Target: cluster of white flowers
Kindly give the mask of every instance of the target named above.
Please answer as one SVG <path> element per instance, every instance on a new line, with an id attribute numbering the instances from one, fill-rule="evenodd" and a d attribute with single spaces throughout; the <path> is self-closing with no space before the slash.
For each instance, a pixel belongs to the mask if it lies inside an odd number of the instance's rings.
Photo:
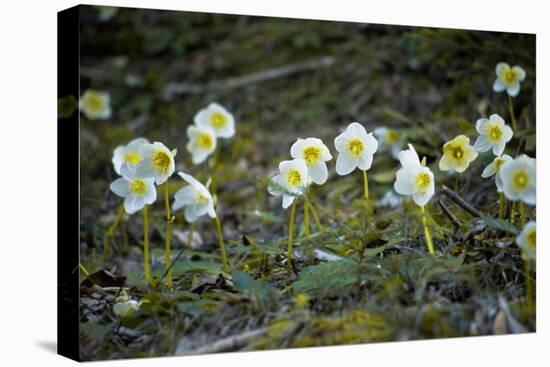
<path id="1" fill-rule="evenodd" d="M 221 105 L 216 103 L 211 103 L 205 108 L 199 111 L 194 118 L 194 125 L 190 125 L 187 130 L 187 134 L 189 141 L 186 148 L 192 155 L 192 160 L 194 164 L 201 164 L 216 150 L 218 138 L 228 139 L 234 136 L 235 132 L 235 121 L 233 115 Z"/>
<path id="2" fill-rule="evenodd" d="M 115 172 L 121 176 L 110 185 L 111 191 L 124 199 L 124 207 L 127 214 L 132 214 L 155 202 L 157 197 L 156 185 L 160 185 L 166 182 L 175 172 L 175 163 L 174 158 L 177 153 L 177 149 L 171 150 L 159 142 L 150 143 L 146 138 L 137 138 L 124 145 L 119 146 L 114 150 L 112 161 Z M 233 116 L 222 106 L 212 102 L 208 107 L 199 111 L 194 118 L 194 125 L 190 125 L 187 130 L 189 141 L 186 148 L 191 152 L 193 163 L 197 164 L 203 162 L 216 149 L 216 138 L 231 138 L 235 132 L 235 122 Z M 216 217 L 213 198 L 206 186 L 202 184 L 190 175 L 179 171 L 178 175 L 189 184 L 176 192 L 172 210 L 184 209 L 184 216 L 188 222 L 193 222 L 207 213 L 212 219 Z"/>
<path id="3" fill-rule="evenodd" d="M 286 209 L 291 205 L 297 196 L 303 195 L 311 183 L 322 185 L 328 180 L 328 170 L 326 162 L 332 159 L 330 151 L 323 141 L 317 138 L 300 139 L 300 138 L 291 146 L 290 153 L 293 160 L 282 161 L 279 165 L 279 173 L 272 178 L 268 187 L 268 192 L 275 196 L 282 196 L 282 206 Z M 338 156 L 336 162 L 336 173 L 341 176 L 349 174 L 357 168 L 364 171 L 370 169 L 373 160 L 373 156 L 378 147 L 378 142 L 372 133 L 367 133 L 366 129 L 358 122 L 352 122 L 340 135 L 335 138 L 334 143 Z"/>

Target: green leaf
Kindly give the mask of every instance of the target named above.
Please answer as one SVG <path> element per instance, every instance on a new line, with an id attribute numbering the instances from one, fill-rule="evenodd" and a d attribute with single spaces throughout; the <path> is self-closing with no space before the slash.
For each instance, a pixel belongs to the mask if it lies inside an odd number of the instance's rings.
<path id="1" fill-rule="evenodd" d="M 300 273 L 298 278 L 292 286 L 295 292 L 300 293 L 309 293 L 317 297 L 321 297 L 333 295 L 337 292 L 341 292 L 343 288 L 351 285 L 357 283 L 357 268 L 356 264 L 348 260 L 335 261 L 324 263 L 317 265 L 305 267 Z"/>
<path id="2" fill-rule="evenodd" d="M 247 295 L 257 304 L 261 307 L 267 309 L 275 309 L 278 302 L 278 294 L 274 288 L 268 283 L 252 278 L 246 273 L 238 271 L 240 272 L 234 272 L 232 278 L 233 284 L 235 289 Z"/>
<path id="3" fill-rule="evenodd" d="M 519 231 L 515 226 L 504 220 L 490 217 L 486 216 L 482 216 L 481 219 L 484 223 L 491 227 L 495 229 L 497 229 L 516 235 L 520 232 Z"/>

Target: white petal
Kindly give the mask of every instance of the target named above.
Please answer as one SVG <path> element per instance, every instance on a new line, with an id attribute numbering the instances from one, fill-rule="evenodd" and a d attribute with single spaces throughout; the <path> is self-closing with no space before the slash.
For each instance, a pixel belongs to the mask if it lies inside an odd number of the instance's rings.
<path id="1" fill-rule="evenodd" d="M 129 214 L 133 214 L 143 208 L 145 204 L 145 201 L 143 197 L 129 196 L 127 197 L 126 197 L 124 201 L 124 205 L 125 211 Z"/>
<path id="2" fill-rule="evenodd" d="M 119 175 L 121 174 L 120 171 L 121 165 L 123 164 L 124 160 L 123 156 L 124 156 L 125 147 L 123 146 L 119 146 L 114 150 L 113 154 L 112 161 L 115 172 Z"/>
<path id="3" fill-rule="evenodd" d="M 486 166 L 481 175 L 482 178 L 487 178 L 492 176 L 496 174 L 497 173 L 495 165 L 492 163 L 487 166 Z"/>
<path id="4" fill-rule="evenodd" d="M 512 139 L 513 135 L 513 131 L 510 126 L 505 125 L 502 129 L 503 130 L 504 140 L 506 142 L 510 141 Z"/>
<path id="5" fill-rule="evenodd" d="M 490 143 L 485 136 L 486 135 L 480 135 L 476 140 L 474 147 L 477 152 L 485 152 L 492 148 Z"/>
<path id="6" fill-rule="evenodd" d="M 283 192 L 285 185 L 284 186 L 284 181 L 282 175 L 281 176 L 280 174 L 273 177 L 268 185 L 267 189 L 270 194 L 274 196 L 280 196 Z"/>
<path id="7" fill-rule="evenodd" d="M 186 206 L 184 210 L 184 216 L 187 222 L 191 223 L 195 222 L 198 218 L 200 216 L 198 216 L 194 206 Z"/>
<path id="8" fill-rule="evenodd" d="M 415 185 L 415 175 L 413 175 L 411 171 L 405 168 L 402 168 L 397 171 L 396 176 L 396 180 L 394 184 L 394 190 L 398 193 L 402 195 L 412 195 L 414 191 Z"/>
<path id="9" fill-rule="evenodd" d="M 291 147 L 290 152 L 292 158 L 303 158 L 303 149 L 305 141 L 304 139 L 298 138 L 296 142 L 293 143 Z"/>
<path id="10" fill-rule="evenodd" d="M 357 166 L 357 161 L 355 160 L 345 153 L 340 153 L 337 158 L 336 165 L 336 171 L 338 175 L 343 176 L 348 174 L 352 172 Z"/>
<path id="11" fill-rule="evenodd" d="M 366 153 L 372 156 L 377 150 L 378 148 L 378 142 L 376 138 L 371 134 L 373 133 L 368 133 L 364 140 L 365 146 L 365 153 Z"/>
<path id="12" fill-rule="evenodd" d="M 408 144 L 408 149 L 404 150 L 399 153 L 398 158 L 402 166 L 415 165 L 420 165 L 420 161 L 418 155 L 415 150 L 413 145 L 412 144 Z"/>
<path id="13" fill-rule="evenodd" d="M 195 165 L 203 163 L 209 156 L 211 152 L 209 151 L 199 149 L 195 149 L 192 153 L 192 161 Z"/>
<path id="14" fill-rule="evenodd" d="M 531 205 L 536 205 L 536 191 L 535 186 L 532 186 L 530 189 L 523 193 L 522 197 L 521 198 L 526 204 Z"/>
<path id="15" fill-rule="evenodd" d="M 357 161 L 357 167 L 361 170 L 369 170 L 371 167 L 373 159 L 373 155 L 372 154 L 364 153 Z"/>
<path id="16" fill-rule="evenodd" d="M 501 156 L 504 151 L 506 144 L 507 143 L 503 142 L 492 146 L 492 150 L 494 155 L 497 156 Z"/>
<path id="17" fill-rule="evenodd" d="M 145 179 L 147 190 L 144 198 L 145 202 L 145 204 L 153 204 L 156 200 L 157 196 L 157 192 L 154 183 L 154 179 L 150 178 L 152 179 Z"/>
<path id="18" fill-rule="evenodd" d="M 515 66 L 511 69 L 517 74 L 518 78 L 518 82 L 519 80 L 520 82 L 524 80 L 526 76 L 526 73 L 523 68 L 522 68 L 518 66 Z"/>
<path id="19" fill-rule="evenodd" d="M 208 215 L 212 218 L 216 218 L 216 214 L 214 206 L 212 201 L 211 200 L 208 206 Z"/>
<path id="20" fill-rule="evenodd" d="M 316 164 L 312 166 L 309 167 L 308 172 L 309 176 L 315 184 L 321 185 L 325 183 L 327 181 L 328 177 L 328 171 L 326 163 L 325 163 L 321 161 Z"/>
<path id="21" fill-rule="evenodd" d="M 188 185 L 177 191 L 174 196 L 175 200 L 182 204 L 181 205 L 181 206 L 188 205 L 192 204 L 194 201 L 194 197 L 195 199 L 196 192 L 193 186 L 189 185 Z"/>
<path id="22" fill-rule="evenodd" d="M 350 135 L 356 136 L 362 138 L 364 138 L 367 134 L 366 130 L 363 125 L 357 122 L 353 122 L 347 126 L 346 132 L 347 131 L 348 131 Z"/>
<path id="23" fill-rule="evenodd" d="M 283 194 L 282 201 L 282 206 L 285 210 L 286 209 L 292 204 L 295 199 L 295 197 L 290 195 Z"/>
<path id="24" fill-rule="evenodd" d="M 451 160 L 448 155 L 444 154 L 441 158 L 439 162 L 439 169 L 442 171 L 448 171 L 452 169 L 453 167 Z"/>
<path id="25" fill-rule="evenodd" d="M 120 197 L 124 197 L 128 196 L 129 192 L 128 186 L 129 182 L 127 180 L 122 178 L 118 178 L 118 179 L 111 183 L 110 188 L 113 193 Z"/>
<path id="26" fill-rule="evenodd" d="M 507 87 L 507 92 L 509 96 L 513 97 L 517 96 L 520 90 L 520 84 L 518 80 L 517 82 L 516 82 L 510 86 Z"/>
<path id="27" fill-rule="evenodd" d="M 494 82 L 493 86 L 493 90 L 498 93 L 499 93 L 505 90 L 507 86 L 506 85 L 500 78 L 497 78 Z"/>
<path id="28" fill-rule="evenodd" d="M 341 152 L 347 151 L 346 150 L 346 148 L 347 142 L 350 137 L 350 136 L 347 131 L 344 131 L 344 132 L 337 136 L 334 141 L 336 151 Z"/>
<path id="29" fill-rule="evenodd" d="M 429 201 L 433 195 L 433 191 L 427 191 L 427 192 L 423 194 L 419 193 L 414 193 L 413 196 L 413 200 L 417 205 L 422 206 L 426 205 Z"/>
<path id="30" fill-rule="evenodd" d="M 136 166 L 135 176 L 138 177 L 144 178 L 155 177 L 157 173 L 151 164 L 150 160 L 148 159 L 144 159 Z"/>
<path id="31" fill-rule="evenodd" d="M 501 62 L 497 63 L 495 70 L 496 75 L 499 77 L 501 77 L 503 74 L 504 70 L 509 68 L 509 64 L 508 64 L 504 62 Z"/>
<path id="32" fill-rule="evenodd" d="M 479 134 L 484 135 L 486 134 L 486 125 L 491 122 L 489 120 L 485 118 L 481 118 L 476 121 L 476 130 Z"/>

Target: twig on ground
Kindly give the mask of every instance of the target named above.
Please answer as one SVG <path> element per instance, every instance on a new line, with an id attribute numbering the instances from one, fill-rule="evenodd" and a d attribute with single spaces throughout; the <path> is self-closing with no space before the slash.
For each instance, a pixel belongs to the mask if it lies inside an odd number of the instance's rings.
<path id="1" fill-rule="evenodd" d="M 325 56 L 315 60 L 291 64 L 261 71 L 238 77 L 234 77 L 223 80 L 213 81 L 205 85 L 188 83 L 168 83 L 165 88 L 164 93 L 164 97 L 168 100 L 172 99 L 174 95 L 183 94 L 199 94 L 211 91 L 217 91 L 237 88 L 248 85 L 270 80 L 284 77 L 301 72 L 318 69 L 318 68 L 332 66 L 336 60 L 333 56 Z"/>
<path id="2" fill-rule="evenodd" d="M 192 355 L 201 354 L 216 353 L 226 351 L 230 351 L 234 350 L 243 346 L 251 339 L 256 338 L 262 336 L 268 332 L 269 328 L 265 327 L 259 329 L 248 331 L 219 340 L 211 344 L 191 350 L 187 353 L 183 353 Z"/>
<path id="3" fill-rule="evenodd" d="M 470 214 L 475 217 L 478 218 L 482 217 L 483 215 L 480 211 L 467 202 L 454 191 L 443 185 L 441 192 L 457 204 L 463 209 Z"/>
<path id="4" fill-rule="evenodd" d="M 454 228 L 456 233 L 461 226 L 461 223 L 451 211 L 445 206 L 441 200 L 437 201 L 443 212 L 449 219 L 451 222 Z"/>

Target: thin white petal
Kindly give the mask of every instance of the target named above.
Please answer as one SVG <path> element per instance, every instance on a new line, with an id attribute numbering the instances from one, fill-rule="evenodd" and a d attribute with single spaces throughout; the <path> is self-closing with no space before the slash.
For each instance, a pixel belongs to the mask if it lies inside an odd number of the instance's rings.
<path id="1" fill-rule="evenodd" d="M 337 158 L 336 165 L 336 171 L 338 175 L 343 176 L 348 174 L 352 172 L 357 166 L 357 161 L 351 158 L 350 156 L 345 153 L 340 153 Z"/>

